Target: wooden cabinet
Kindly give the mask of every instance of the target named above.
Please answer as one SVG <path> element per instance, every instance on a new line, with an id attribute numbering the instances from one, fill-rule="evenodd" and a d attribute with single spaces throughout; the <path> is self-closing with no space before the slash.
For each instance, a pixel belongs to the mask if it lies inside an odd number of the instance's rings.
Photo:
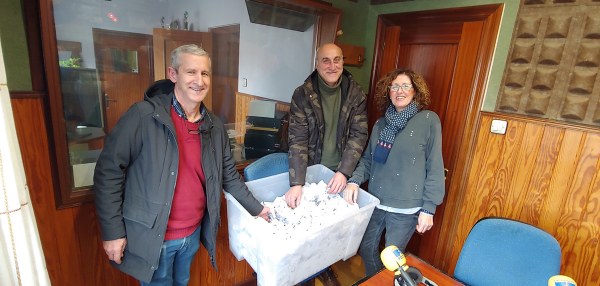
<path id="1" fill-rule="evenodd" d="M 155 28 L 153 31 L 153 39 L 154 69 L 155 79 L 157 80 L 166 78 L 167 73 L 166 72 L 167 67 L 171 64 L 170 55 L 171 51 L 179 46 L 187 44 L 195 44 L 201 47 L 211 55 L 212 49 L 212 37 L 210 32 L 201 32 L 182 30 L 175 30 L 159 28 Z"/>
<path id="2" fill-rule="evenodd" d="M 168 76 L 167 69 L 171 64 L 170 54 L 172 50 L 182 45 L 189 44 L 195 44 L 201 47 L 211 55 L 212 49 L 212 37 L 210 32 L 202 32 L 183 30 L 175 30 L 159 28 L 155 28 L 153 31 L 153 50 L 154 70 L 155 80 L 165 79 Z M 212 88 L 211 90 L 203 102 L 210 110 L 212 107 Z"/>
<path id="3" fill-rule="evenodd" d="M 360 46 L 345 44 L 338 43 L 337 45 L 341 48 L 344 56 L 344 65 L 351 66 L 362 66 L 363 63 L 365 59 L 364 57 L 365 53 L 365 48 Z"/>

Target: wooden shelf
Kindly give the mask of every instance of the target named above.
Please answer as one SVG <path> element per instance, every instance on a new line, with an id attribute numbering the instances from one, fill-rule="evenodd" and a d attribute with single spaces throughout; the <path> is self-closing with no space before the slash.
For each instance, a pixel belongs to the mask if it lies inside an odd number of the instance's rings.
<path id="1" fill-rule="evenodd" d="M 363 63 L 365 59 L 365 48 L 361 46 L 360 46 L 345 44 L 338 43 L 337 45 L 341 48 L 344 56 L 344 65 L 351 66 L 362 66 Z"/>

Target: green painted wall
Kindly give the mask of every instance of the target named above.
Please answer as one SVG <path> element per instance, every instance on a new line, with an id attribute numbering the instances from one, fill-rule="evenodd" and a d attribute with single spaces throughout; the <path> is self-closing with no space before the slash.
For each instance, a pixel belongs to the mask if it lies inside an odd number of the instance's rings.
<path id="1" fill-rule="evenodd" d="M 20 0 L 0 0 L 0 40 L 2 43 L 2 49 L 6 71 L 8 86 L 11 91 L 32 91 L 31 81 L 31 77 L 29 65 L 28 50 L 23 19 L 23 15 Z"/>
<path id="2" fill-rule="evenodd" d="M 343 34 L 337 38 L 338 42 L 360 46 L 365 46 L 367 31 L 366 25 L 368 21 L 370 5 L 370 0 L 359 0 L 355 2 L 347 0 L 335 0 L 329 1 L 335 7 L 343 10 L 341 25 Z M 361 85 L 364 91 L 368 93 L 368 80 L 370 73 L 371 65 L 369 60 L 369 63 L 365 62 L 361 67 L 354 67 L 346 66 L 345 68 L 353 74 L 355 78 Z M 367 54 L 365 55 L 367 59 L 372 58 L 372 53 L 368 54 L 368 51 L 365 51 Z"/>
<path id="3" fill-rule="evenodd" d="M 482 110 L 487 111 L 493 111 L 500 87 L 512 36 L 520 4 L 520 0 L 418 0 L 378 5 L 370 5 L 370 0 L 359 0 L 355 2 L 347 0 L 332 0 L 331 2 L 334 6 L 343 10 L 342 28 L 345 38 L 339 38 L 340 42 L 362 45 L 365 47 L 365 62 L 361 68 L 348 68 L 353 74 L 358 82 L 362 85 L 364 90 L 368 92 L 372 65 L 377 19 L 380 14 L 386 14 L 460 7 L 504 3 L 504 9 L 492 66 Z M 362 44 L 359 43 L 362 38 Z"/>

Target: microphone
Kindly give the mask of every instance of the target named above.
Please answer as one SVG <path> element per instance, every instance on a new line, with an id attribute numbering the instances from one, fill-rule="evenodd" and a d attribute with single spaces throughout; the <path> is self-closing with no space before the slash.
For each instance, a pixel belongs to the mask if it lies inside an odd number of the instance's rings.
<path id="1" fill-rule="evenodd" d="M 550 277 L 548 281 L 548 286 L 577 286 L 576 282 L 571 278 L 567 276 L 563 275 L 555 275 L 551 277 Z"/>
<path id="2" fill-rule="evenodd" d="M 409 275 L 406 271 L 409 267 L 406 264 L 406 259 L 403 253 L 394 245 L 390 245 L 383 250 L 380 255 L 382 261 L 385 267 L 389 270 L 395 272 L 395 276 L 401 276 L 407 286 L 417 286 L 415 282 Z"/>

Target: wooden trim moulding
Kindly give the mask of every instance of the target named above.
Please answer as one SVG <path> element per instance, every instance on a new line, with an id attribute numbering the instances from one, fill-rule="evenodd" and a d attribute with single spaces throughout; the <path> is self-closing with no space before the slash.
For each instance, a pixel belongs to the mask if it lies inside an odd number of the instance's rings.
<path id="1" fill-rule="evenodd" d="M 40 1 L 39 13 L 41 30 L 41 43 L 43 55 L 43 66 L 46 76 L 48 101 L 46 103 L 49 108 L 50 127 L 48 134 L 51 141 L 51 154 L 54 158 L 55 170 L 69 166 L 68 157 L 68 147 L 65 138 L 54 134 L 66 134 L 66 127 L 63 123 L 63 105 L 61 93 L 61 87 L 58 63 L 58 56 L 56 34 L 52 4 L 51 0 Z M 77 189 L 73 187 L 72 178 L 72 170 L 68 168 L 59 172 L 56 171 L 57 179 L 59 188 L 56 189 L 55 203 L 57 208 L 66 208 L 80 205 L 93 200 L 93 194 L 90 187 Z"/>
<path id="2" fill-rule="evenodd" d="M 41 38 L 40 21 L 40 7 L 37 1 L 29 0 L 24 0 L 22 3 L 24 19 L 28 19 L 24 23 L 26 32 L 29 60 L 32 90 L 39 91 L 45 91 L 44 96 L 48 95 L 47 94 L 46 80 L 44 71 L 43 54 Z"/>
<path id="3" fill-rule="evenodd" d="M 595 127 L 590 125 L 580 124 L 563 121 L 559 121 L 550 119 L 530 116 L 519 114 L 496 112 L 481 111 L 481 116 L 489 116 L 495 119 L 499 119 L 508 121 L 512 120 L 516 120 L 524 122 L 530 122 L 546 126 L 558 128 L 562 128 L 584 132 L 591 133 L 600 134 L 600 128 Z"/>
<path id="4" fill-rule="evenodd" d="M 10 91 L 9 89 L 9 95 L 11 99 L 15 99 L 34 98 L 45 99 L 46 95 L 46 92 L 40 91 Z"/>

